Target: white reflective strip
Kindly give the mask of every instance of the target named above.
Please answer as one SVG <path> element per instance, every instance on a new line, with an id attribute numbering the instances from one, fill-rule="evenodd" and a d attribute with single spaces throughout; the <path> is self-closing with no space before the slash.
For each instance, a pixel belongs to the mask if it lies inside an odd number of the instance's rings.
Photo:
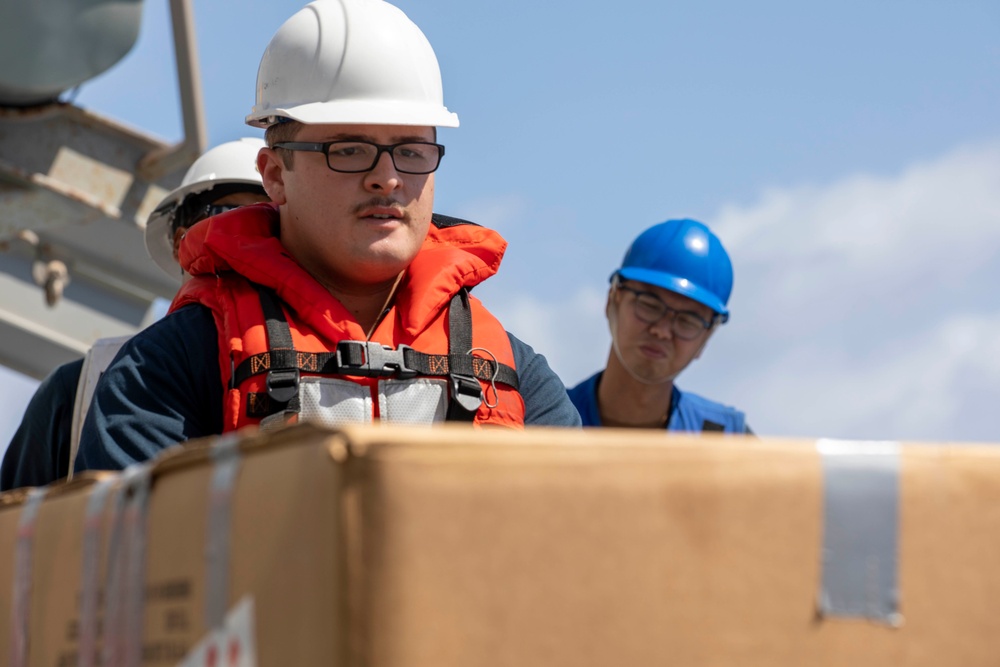
<path id="1" fill-rule="evenodd" d="M 232 513 L 232 495 L 241 462 L 238 446 L 240 438 L 233 433 L 219 438 L 214 444 L 211 451 L 214 465 L 209 491 L 206 549 L 206 595 L 205 604 L 206 624 L 212 629 L 223 626 L 228 603 L 230 544 Z"/>
<path id="2" fill-rule="evenodd" d="M 447 413 L 447 380 L 432 378 L 413 378 L 405 380 L 382 380 L 378 382 L 379 392 L 380 420 L 387 423 L 412 424 L 431 424 L 444 421 Z"/>
<path id="3" fill-rule="evenodd" d="M 816 447 L 822 458 L 824 481 L 824 502 L 821 587 L 819 594 L 819 610 L 822 615 L 865 618 L 893 625 L 900 625 L 898 581 L 898 558 L 900 447 L 896 442 L 855 442 L 820 440 Z"/>
<path id="4" fill-rule="evenodd" d="M 301 411 L 299 419 L 333 427 L 347 423 L 371 423 L 373 414 L 373 402 L 370 388 L 366 385 L 342 379 L 311 376 L 302 376 L 299 387 Z"/>
<path id="5" fill-rule="evenodd" d="M 303 376 L 300 382 L 300 420 L 313 422 L 332 427 L 347 423 L 370 423 L 373 419 L 373 405 L 372 391 L 369 386 L 348 380 L 313 376 Z M 377 385 L 380 420 L 388 423 L 431 424 L 444 421 L 447 413 L 448 401 L 447 380 L 434 378 L 413 378 L 405 380 L 380 380 Z M 261 426 L 270 426 L 272 422 L 265 420 Z"/>
<path id="6" fill-rule="evenodd" d="M 96 663 L 96 652 L 98 628 L 99 572 L 99 557 L 102 533 L 101 528 L 105 503 L 118 478 L 108 478 L 97 483 L 90 493 L 85 511 L 83 531 L 78 661 L 79 667 L 93 667 Z"/>
<path id="7" fill-rule="evenodd" d="M 30 611 L 30 602 L 32 587 L 32 575 L 33 545 L 38 511 L 46 493 L 45 488 L 31 490 L 22 508 L 18 523 L 11 605 L 10 667 L 23 667 L 27 666 Z"/>

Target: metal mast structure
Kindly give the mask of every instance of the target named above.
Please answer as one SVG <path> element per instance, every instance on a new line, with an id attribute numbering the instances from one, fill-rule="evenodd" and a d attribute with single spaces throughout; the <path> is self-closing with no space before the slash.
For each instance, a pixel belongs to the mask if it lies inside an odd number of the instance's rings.
<path id="1" fill-rule="evenodd" d="M 109 69 L 131 49 L 138 34 L 143 0 L 93 0 L 83 3 L 60 0 L 35 0 L 0 4 L 0 56 L 7 65 L 0 69 L 0 364 L 39 379 L 59 365 L 82 356 L 97 338 L 134 333 L 150 322 L 155 298 L 171 299 L 177 287 L 147 257 L 142 234 L 152 208 L 179 183 L 185 169 L 206 149 L 206 133 L 190 0 L 170 0 L 184 136 L 175 146 L 59 99 L 64 92 Z"/>

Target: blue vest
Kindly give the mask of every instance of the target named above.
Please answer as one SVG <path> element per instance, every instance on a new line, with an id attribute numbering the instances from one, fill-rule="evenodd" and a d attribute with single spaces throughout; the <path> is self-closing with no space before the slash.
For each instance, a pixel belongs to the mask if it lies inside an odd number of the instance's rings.
<path id="1" fill-rule="evenodd" d="M 704 398 L 695 394 L 682 392 L 674 386 L 672 390 L 671 409 L 667 427 L 667 431 L 745 433 L 747 429 L 744 412 Z M 602 426 L 597 400 L 597 388 L 601 373 L 599 372 L 566 392 L 582 417 L 583 426 Z"/>

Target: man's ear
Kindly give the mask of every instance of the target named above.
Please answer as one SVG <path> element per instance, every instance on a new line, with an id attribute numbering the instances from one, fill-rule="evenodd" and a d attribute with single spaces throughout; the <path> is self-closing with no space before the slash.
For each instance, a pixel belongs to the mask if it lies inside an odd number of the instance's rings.
<path id="1" fill-rule="evenodd" d="M 283 178 L 286 168 L 281 156 L 273 149 L 264 147 L 257 154 L 257 170 L 261 175 L 265 191 L 272 202 L 281 205 L 286 204 L 285 190 Z"/>
<path id="2" fill-rule="evenodd" d="M 701 344 L 697 352 L 692 359 L 692 361 L 699 358 L 707 345 L 708 342 L 712 335 L 718 327 L 718 324 L 712 326 L 709 330 Z"/>

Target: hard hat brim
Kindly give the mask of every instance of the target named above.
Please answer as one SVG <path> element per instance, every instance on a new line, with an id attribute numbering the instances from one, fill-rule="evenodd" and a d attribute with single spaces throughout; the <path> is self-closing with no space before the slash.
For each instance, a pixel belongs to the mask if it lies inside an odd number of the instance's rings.
<path id="1" fill-rule="evenodd" d="M 722 317 L 725 322 L 728 318 L 729 312 L 726 306 L 717 296 L 687 279 L 664 272 L 634 267 L 624 267 L 615 272 L 623 279 L 646 283 L 680 294 L 706 306 Z"/>
<path id="2" fill-rule="evenodd" d="M 173 256 L 173 247 L 172 238 L 169 238 L 170 225 L 175 206 L 169 206 L 165 207 L 161 204 L 149 217 L 144 232 L 144 240 L 147 253 L 152 261 L 167 275 L 180 285 L 183 272 Z"/>
<path id="3" fill-rule="evenodd" d="M 275 123 L 277 118 L 286 118 L 306 124 L 346 124 L 436 127 L 459 127 L 459 120 L 457 114 L 450 112 L 444 107 L 419 102 L 355 100 L 340 100 L 328 102 L 318 102 L 283 108 L 255 109 L 244 120 L 250 126 L 266 128 Z"/>

